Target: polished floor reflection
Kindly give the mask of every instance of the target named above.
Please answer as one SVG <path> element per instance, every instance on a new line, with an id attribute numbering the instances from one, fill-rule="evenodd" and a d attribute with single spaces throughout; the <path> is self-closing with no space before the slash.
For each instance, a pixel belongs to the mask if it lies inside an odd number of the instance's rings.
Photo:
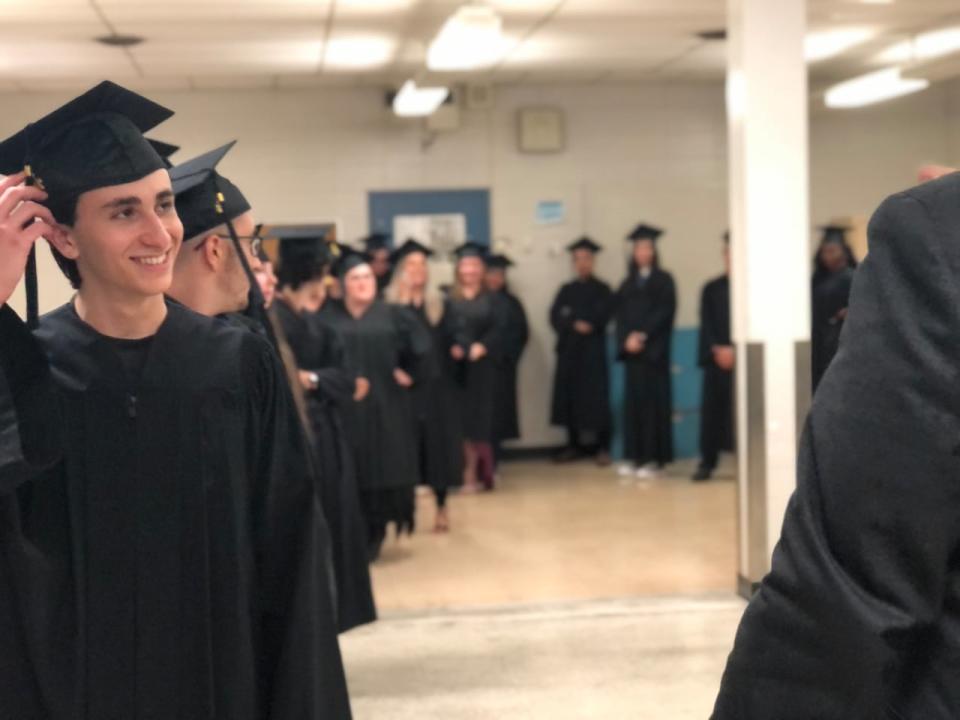
<path id="1" fill-rule="evenodd" d="M 454 496 L 451 501 L 453 532 L 445 536 L 434 535 L 432 498 L 420 496 L 418 519 L 421 527 L 415 537 L 389 541 L 373 573 L 378 604 L 384 612 L 664 595 L 734 592 L 736 572 L 736 490 L 731 466 L 723 467 L 716 481 L 704 484 L 690 483 L 691 464 L 676 464 L 672 475 L 647 483 L 621 482 L 612 468 L 602 470 L 588 463 L 559 466 L 544 462 L 505 463 L 500 490 L 490 495 Z"/>
<path id="2" fill-rule="evenodd" d="M 745 604 L 726 594 L 712 597 L 583 602 L 541 606 L 491 608 L 482 611 L 392 615 L 378 624 L 350 633 L 342 641 L 356 720 L 630 720 L 635 719 L 704 720 L 709 716 L 735 629 Z"/>

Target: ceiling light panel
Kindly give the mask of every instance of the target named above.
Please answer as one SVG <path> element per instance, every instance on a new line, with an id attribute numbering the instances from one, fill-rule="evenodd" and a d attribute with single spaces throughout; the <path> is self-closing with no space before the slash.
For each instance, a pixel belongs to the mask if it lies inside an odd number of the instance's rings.
<path id="1" fill-rule="evenodd" d="M 338 34 L 331 35 L 323 55 L 325 71 L 366 71 L 384 68 L 391 64 L 396 56 L 398 43 L 396 37 L 374 34 Z"/>
<path id="2" fill-rule="evenodd" d="M 873 28 L 859 27 L 850 27 L 848 28 L 835 28 L 809 33 L 805 39 L 805 57 L 808 63 L 815 63 L 830 59 L 861 45 L 875 37 L 876 32 Z"/>

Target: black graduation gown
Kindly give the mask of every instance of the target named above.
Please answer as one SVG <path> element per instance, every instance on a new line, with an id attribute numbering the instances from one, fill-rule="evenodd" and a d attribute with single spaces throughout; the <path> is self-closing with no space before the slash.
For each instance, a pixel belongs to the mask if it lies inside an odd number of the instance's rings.
<path id="1" fill-rule="evenodd" d="M 557 335 L 556 351 L 557 361 L 552 400 L 551 423 L 581 432 L 606 433 L 610 427 L 609 387 L 606 329 L 614 308 L 612 291 L 606 283 L 592 277 L 586 281 L 574 280 L 561 287 L 550 309 L 550 322 Z M 593 332 L 588 335 L 579 334 L 572 328 L 578 319 L 592 324 Z"/>
<path id="2" fill-rule="evenodd" d="M 494 439 L 494 414 L 495 358 L 502 352 L 503 330 L 502 319 L 497 312 L 497 303 L 491 294 L 483 292 L 471 300 L 450 298 L 445 308 L 444 319 L 447 336 L 464 351 L 465 358 L 460 361 L 449 360 L 452 375 L 457 382 L 461 397 L 461 415 L 464 438 L 469 441 L 479 443 L 492 443 Z M 473 343 L 482 343 L 488 351 L 483 358 L 475 362 L 469 361 L 469 349 Z"/>
<path id="3" fill-rule="evenodd" d="M 168 316 L 154 337 L 139 383 L 130 385 L 112 342 L 81 322 L 70 304 L 44 317 L 34 338 L 26 334 L 5 308 L 0 357 L 43 352 L 51 363 L 55 413 L 45 420 L 61 434 L 57 460 L 48 466 L 4 458 L 0 525 L 0 624 L 7 624 L 8 599 L 13 598 L 17 614 L 14 648 L 27 652 L 35 679 L 22 688 L 35 689 L 43 714 L 23 712 L 23 700 L 11 699 L 8 676 L 0 679 L 0 717 L 84 720 L 151 718 L 252 720 L 351 717 L 325 570 L 322 517 L 313 494 L 295 414 L 284 402 L 282 372 L 270 346 L 250 333 L 168 302 Z M 0 437 L 9 439 L 30 430 L 30 415 L 2 413 Z M 6 393 L 22 382 L 16 374 L 6 377 Z"/>
<path id="4" fill-rule="evenodd" d="M 450 371 L 446 355 L 453 342 L 442 319 L 435 326 L 429 319 L 424 306 L 416 307 L 410 304 L 409 308 L 432 339 L 430 353 L 424 356 L 421 363 L 421 371 L 414 386 L 414 403 L 419 435 L 418 447 L 420 451 L 420 481 L 436 490 L 443 490 L 461 485 L 463 480 L 464 460 L 462 421 L 460 402 L 461 398 Z"/>
<path id="5" fill-rule="evenodd" d="M 529 327 L 524 307 L 517 297 L 505 289 L 493 295 L 498 307 L 497 312 L 502 317 L 503 337 L 499 355 L 495 358 L 494 385 L 493 438 L 498 442 L 520 438 L 517 377 L 519 363 L 529 338 Z"/>
<path id="6" fill-rule="evenodd" d="M 633 274 L 624 281 L 618 292 L 616 318 L 618 359 L 625 364 L 626 378 L 626 394 L 624 406 L 624 454 L 626 458 L 640 465 L 652 462 L 662 465 L 673 461 L 671 372 L 670 353 L 676 306 L 676 293 L 674 280 L 669 273 L 656 268 L 645 281 Z M 645 351 L 637 355 L 627 354 L 623 347 L 629 334 L 634 331 L 645 332 L 647 336 Z"/>
<path id="7" fill-rule="evenodd" d="M 846 268 L 838 272 L 816 279 L 812 287 L 812 329 L 811 333 L 813 389 L 816 390 L 838 349 L 840 337 L 845 322 L 836 316 L 848 306 L 855 271 L 851 268 Z"/>
<path id="8" fill-rule="evenodd" d="M 723 451 L 729 452 L 734 449 L 734 372 L 722 369 L 715 364 L 712 348 L 716 346 L 732 346 L 729 277 L 725 275 L 706 284 L 701 295 L 698 361 L 704 373 L 701 415 L 701 462 L 704 467 L 713 468 L 717 465 L 719 453 Z"/>
<path id="9" fill-rule="evenodd" d="M 355 378 L 346 367 L 342 342 L 333 330 L 312 316 L 303 316 L 292 309 L 280 298 L 270 309 L 289 345 L 298 368 L 316 373 L 319 380 L 317 389 L 307 393 L 306 408 L 319 474 L 317 491 L 332 535 L 333 563 L 336 580 L 339 629 L 343 632 L 375 620 L 377 615 L 373 596 L 367 556 L 366 532 L 360 506 L 360 498 L 350 445 L 346 437 L 340 410 L 352 404 Z"/>
<path id="10" fill-rule="evenodd" d="M 745 612 L 723 680 L 713 717 L 717 720 L 775 717 L 779 720 L 953 720 L 960 717 L 960 495 L 960 410 L 957 376 L 960 353 L 960 301 L 957 281 L 960 270 L 960 175 L 953 174 L 885 200 L 869 225 L 870 252 L 858 271 L 840 349 L 815 397 L 800 449 L 796 491 L 790 501 L 771 570 Z"/>
<path id="11" fill-rule="evenodd" d="M 430 351 L 429 338 L 424 338 L 418 322 L 408 310 L 376 300 L 362 316 L 353 318 L 343 303 L 329 303 L 317 317 L 336 332 L 344 345 L 346 364 L 354 377 L 364 377 L 370 381 L 371 390 L 364 400 L 343 407 L 348 440 L 352 443 L 353 456 L 361 493 L 361 506 L 372 540 L 390 522 L 396 523 L 399 532 L 412 532 L 414 528 L 414 489 L 419 479 L 413 392 L 396 384 L 394 368 L 404 369 L 416 379 L 420 357 Z"/>

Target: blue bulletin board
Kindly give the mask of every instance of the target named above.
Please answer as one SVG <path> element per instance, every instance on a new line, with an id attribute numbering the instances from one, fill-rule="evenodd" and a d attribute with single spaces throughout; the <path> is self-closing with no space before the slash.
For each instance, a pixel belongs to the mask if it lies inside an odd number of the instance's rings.
<path id="1" fill-rule="evenodd" d="M 491 242 L 490 201 L 490 194 L 488 189 L 466 189 L 462 190 L 416 191 L 373 191 L 368 193 L 368 213 L 370 232 L 381 232 L 392 235 L 395 216 L 403 215 L 439 215 L 462 214 L 466 219 L 468 237 L 481 245 L 489 246 Z"/>

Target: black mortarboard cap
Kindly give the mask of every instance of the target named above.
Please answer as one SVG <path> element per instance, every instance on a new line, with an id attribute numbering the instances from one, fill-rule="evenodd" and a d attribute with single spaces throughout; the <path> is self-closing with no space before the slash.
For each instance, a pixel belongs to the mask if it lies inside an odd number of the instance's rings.
<path id="1" fill-rule="evenodd" d="M 274 231 L 270 231 L 266 236 L 279 239 L 279 255 L 281 262 L 287 262 L 292 260 L 303 261 L 311 261 L 317 263 L 330 263 L 333 253 L 327 240 L 327 230 L 307 227 L 305 228 L 279 228 Z"/>
<path id="2" fill-rule="evenodd" d="M 731 239 L 731 234 L 729 230 L 725 231 L 722 237 L 724 243 L 729 244 Z"/>
<path id="3" fill-rule="evenodd" d="M 55 214 L 61 212 L 81 194 L 95 189 L 134 182 L 166 166 L 163 160 L 142 134 L 173 116 L 173 111 L 109 81 L 105 81 L 0 143 L 0 173 L 8 175 L 27 169 L 36 184 L 48 193 L 48 204 Z"/>
<path id="4" fill-rule="evenodd" d="M 664 233 L 662 229 L 649 225 L 645 223 L 641 223 L 628 235 L 628 239 L 632 241 L 649 240 L 656 242 Z"/>
<path id="5" fill-rule="evenodd" d="M 174 167 L 170 172 L 176 199 L 177 210 L 184 227 L 184 239 L 190 240 L 223 224 L 234 220 L 251 209 L 250 204 L 235 185 L 216 171 L 217 165 L 232 148 L 236 141 L 231 142 Z"/>
<path id="6" fill-rule="evenodd" d="M 362 240 L 363 245 L 367 252 L 372 252 L 383 249 L 389 249 L 391 244 L 391 240 L 388 234 L 377 232 L 373 232 Z"/>
<path id="7" fill-rule="evenodd" d="M 850 227 L 836 224 L 830 224 L 819 228 L 822 233 L 821 244 L 831 243 L 846 244 L 847 238 L 847 234 L 851 229 Z"/>
<path id="8" fill-rule="evenodd" d="M 151 138 L 148 138 L 147 140 L 164 162 L 168 169 L 172 168 L 173 164 L 170 160 L 171 156 L 180 150 L 180 146 L 175 145 Z"/>
<path id="9" fill-rule="evenodd" d="M 487 266 L 496 269 L 506 269 L 515 265 L 515 264 L 508 256 L 501 254 L 493 254 L 487 260 Z"/>
<path id="10" fill-rule="evenodd" d="M 371 256 L 366 251 L 359 251 L 345 245 L 342 250 L 344 251 L 336 265 L 336 273 L 338 277 L 343 278 L 352 270 L 361 265 L 371 263 Z"/>
<path id="11" fill-rule="evenodd" d="M 454 256 L 459 260 L 469 257 L 477 257 L 485 261 L 488 256 L 488 248 L 473 241 L 469 241 L 454 249 Z"/>
<path id="12" fill-rule="evenodd" d="M 572 252 L 580 250 L 586 250 L 594 254 L 601 252 L 603 248 L 589 237 L 587 236 L 583 236 L 566 247 L 568 252 Z"/>
<path id="13" fill-rule="evenodd" d="M 397 264 L 410 254 L 417 252 L 421 253 L 427 257 L 434 256 L 434 251 L 414 239 L 407 239 L 404 243 L 391 254 L 391 263 Z"/>

